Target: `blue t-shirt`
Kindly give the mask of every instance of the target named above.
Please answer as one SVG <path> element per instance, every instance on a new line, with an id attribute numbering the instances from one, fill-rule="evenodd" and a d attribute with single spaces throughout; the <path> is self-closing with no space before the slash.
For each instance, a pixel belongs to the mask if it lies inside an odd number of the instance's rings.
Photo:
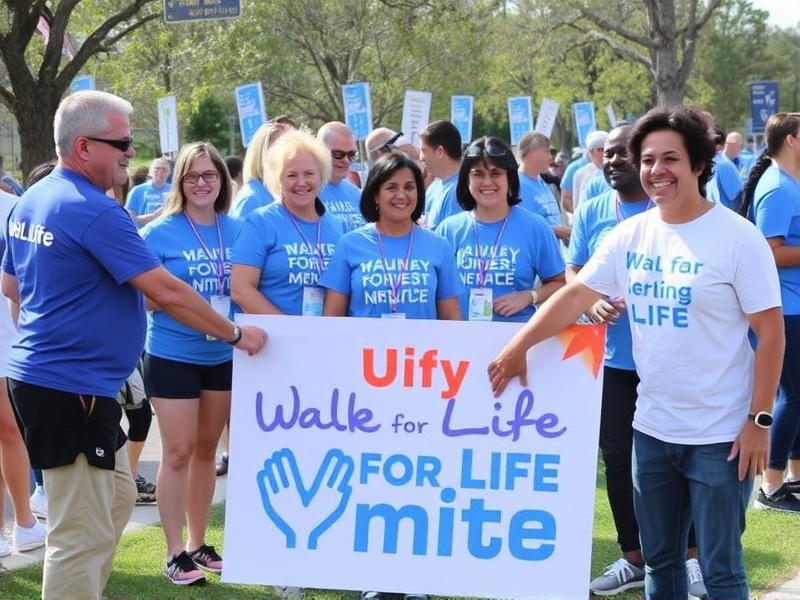
<path id="1" fill-rule="evenodd" d="M 713 174 L 707 185 L 707 198 L 728 208 L 733 209 L 736 198 L 742 188 L 743 182 L 736 167 L 726 155 L 722 152 L 718 152 L 714 159 L 714 169 Z"/>
<path id="2" fill-rule="evenodd" d="M 558 242 L 551 228 L 543 218 L 518 206 L 512 206 L 509 212 L 507 222 L 503 228 L 504 220 L 492 223 L 484 223 L 475 220 L 473 212 L 459 214 L 448 218 L 437 228 L 437 232 L 448 240 L 455 252 L 457 266 L 466 290 L 459 298 L 463 320 L 468 320 L 469 289 L 482 287 L 492 288 L 493 301 L 514 292 L 532 290 L 537 276 L 543 281 L 564 273 L 565 268 Z M 516 314 L 506 317 L 493 313 L 492 321 L 525 322 L 535 313 L 535 306 L 528 306 Z M 485 280 L 481 283 L 479 272 L 485 268 Z"/>
<path id="3" fill-rule="evenodd" d="M 320 281 L 321 286 L 350 297 L 348 316 L 377 318 L 391 312 L 392 287 L 396 288 L 398 300 L 397 311 L 410 319 L 438 319 L 437 301 L 459 296 L 463 291 L 451 247 L 446 240 L 435 233 L 414 225 L 412 232 L 402 237 L 381 236 L 382 256 L 375 224 L 369 224 L 343 236 L 328 267 Z M 410 240 L 411 244 L 410 258 L 406 266 Z"/>
<path id="4" fill-rule="evenodd" d="M 458 173 L 457 173 L 443 180 L 438 178 L 433 181 L 426 190 L 425 201 L 425 212 L 427 216 L 427 228 L 433 229 L 446 218 L 463 211 L 456 198 L 456 187 L 458 179 Z"/>
<path id="5" fill-rule="evenodd" d="M 17 278 L 21 307 L 18 326 L 19 337 L 10 354 L 8 376 L 32 384 L 66 392 L 115 398 L 127 378 L 134 369 L 142 351 L 145 333 L 145 314 L 143 296 L 127 281 L 159 266 L 159 262 L 139 235 L 128 213 L 116 202 L 81 175 L 63 168 L 56 168 L 51 174 L 30 188 L 22 197 L 11 213 L 3 271 Z"/>
<path id="6" fill-rule="evenodd" d="M 579 203 L 582 203 L 612 189 L 608 183 L 603 173 L 599 173 L 583 183 L 580 193 Z"/>
<path id="7" fill-rule="evenodd" d="M 163 206 L 164 200 L 166 195 L 171 189 L 170 183 L 165 183 L 163 187 L 157 188 L 153 185 L 152 180 L 133 187 L 128 195 L 126 203 L 126 208 L 134 214 L 138 216 L 150 214 Z"/>
<path id="8" fill-rule="evenodd" d="M 253 211 L 264 206 L 268 206 L 274 203 L 274 197 L 260 180 L 253 179 L 246 182 L 239 191 L 234 200 L 230 211 L 230 215 L 236 218 L 243 219 Z"/>
<path id="9" fill-rule="evenodd" d="M 223 256 L 220 260 L 220 238 L 216 224 L 208 225 L 194 224 L 203 241 L 202 245 L 191 227 L 185 213 L 160 217 L 143 228 L 141 234 L 167 271 L 189 285 L 209 302 L 212 295 L 221 294 L 230 298 L 230 271 L 232 246 L 241 222 L 227 215 L 219 215 L 219 231 L 222 236 Z M 200 365 L 216 365 L 232 359 L 232 346 L 223 340 L 208 341 L 205 334 L 185 326 L 163 311 L 148 312 L 148 324 L 145 349 L 149 354 L 171 360 Z"/>
<path id="10" fill-rule="evenodd" d="M 643 212 L 655 205 L 648 199 L 636 202 L 617 202 L 617 194 L 614 189 L 579 204 L 575 212 L 567 260 L 568 263 L 580 267 L 584 266 L 609 232 L 621 221 Z M 616 323 L 607 327 L 605 359 L 608 366 L 626 370 L 636 370 L 632 354 L 632 340 L 628 312 L 622 311 Z"/>
<path id="11" fill-rule="evenodd" d="M 326 208 L 326 212 L 343 220 L 347 226 L 348 230 L 354 230 L 366 223 L 360 211 L 360 204 L 361 190 L 345 178 L 338 183 L 329 182 L 319 193 L 319 198 Z"/>
<path id="12" fill-rule="evenodd" d="M 764 173 L 756 186 L 751 214 L 756 225 L 762 232 L 766 238 L 783 237 L 785 245 L 795 247 L 800 246 L 800 186 L 793 177 L 776 166 L 771 166 Z M 778 267 L 783 311 L 785 315 L 800 315 L 800 265 L 792 267 Z"/>
<path id="13" fill-rule="evenodd" d="M 9 175 L 4 175 L 0 180 L 5 184 L 10 187 L 15 195 L 20 196 L 25 192 L 22 187 L 14 178 Z"/>
<path id="14" fill-rule="evenodd" d="M 542 216 L 550 226 L 554 226 L 561 225 L 561 215 L 558 201 L 547 183 L 543 181 L 540 177 L 535 179 L 520 171 L 519 173 L 521 206 L 529 211 Z"/>
<path id="15" fill-rule="evenodd" d="M 589 159 L 585 152 L 581 157 L 571 162 L 566 168 L 560 184 L 561 189 L 572 193 L 574 176 L 578 169 L 589 163 Z"/>
<path id="16" fill-rule="evenodd" d="M 310 222 L 291 215 L 280 202 L 253 211 L 244 222 L 233 246 L 232 263 L 246 265 L 260 269 L 259 291 L 283 314 L 301 316 L 302 312 L 304 286 L 319 286 L 319 268 L 325 269 L 339 240 L 346 231 L 346 225 L 342 220 L 325 213 L 319 221 Z"/>

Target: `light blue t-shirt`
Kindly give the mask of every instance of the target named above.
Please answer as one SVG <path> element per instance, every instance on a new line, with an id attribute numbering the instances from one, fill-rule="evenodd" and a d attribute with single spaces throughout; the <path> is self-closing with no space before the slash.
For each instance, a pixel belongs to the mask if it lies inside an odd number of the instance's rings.
<path id="1" fill-rule="evenodd" d="M 163 206 L 166 195 L 170 192 L 171 188 L 170 184 L 166 183 L 160 188 L 156 188 L 151 181 L 133 187 L 128 195 L 126 203 L 126 208 L 134 214 L 138 216 L 150 214 L 154 212 Z"/>
<path id="2" fill-rule="evenodd" d="M 520 171 L 519 173 L 521 206 L 529 211 L 544 217 L 546 221 L 551 227 L 561 225 L 561 215 L 558 201 L 547 183 L 543 181 L 540 177 L 535 179 Z"/>
<path id="3" fill-rule="evenodd" d="M 427 216 L 427 228 L 433 229 L 446 218 L 463 211 L 456 198 L 456 189 L 458 178 L 458 173 L 457 173 L 443 180 L 438 178 L 433 181 L 426 190 L 425 199 L 425 212 Z"/>
<path id="4" fill-rule="evenodd" d="M 578 267 L 584 266 L 609 232 L 620 222 L 653 207 L 653 203 L 648 199 L 636 202 L 617 202 L 617 194 L 614 189 L 579 204 L 575 212 L 567 262 Z M 636 370 L 632 354 L 632 340 L 628 312 L 622 311 L 616 323 L 607 327 L 605 357 L 606 365 L 619 369 Z"/>
<path id="5" fill-rule="evenodd" d="M 707 198 L 728 208 L 733 209 L 736 198 L 742 188 L 743 182 L 736 167 L 732 162 L 724 153 L 720 151 L 716 155 L 714 159 L 714 172 L 706 187 L 707 194 Z"/>
<path id="6" fill-rule="evenodd" d="M 463 320 L 468 318 L 469 290 L 481 287 L 492 288 L 493 301 L 516 291 L 532 291 L 537 275 L 543 282 L 564 273 L 565 268 L 558 242 L 551 228 L 543 218 L 519 206 L 512 206 L 504 227 L 504 220 L 492 223 L 484 223 L 475 220 L 473 211 L 449 217 L 436 229 L 451 245 L 455 252 L 457 266 L 466 290 L 459 298 Z M 535 306 L 529 306 L 515 314 L 505 318 L 493 312 L 492 321 L 525 322 L 535 313 Z M 479 281 L 482 268 L 485 273 L 485 281 Z"/>
<path id="7" fill-rule="evenodd" d="M 329 182 L 319 193 L 319 198 L 325 207 L 327 212 L 343 220 L 347 226 L 348 230 L 354 230 L 366 223 L 360 211 L 360 204 L 361 190 L 345 178 L 338 183 Z"/>
<path id="8" fill-rule="evenodd" d="M 612 189 L 608 183 L 603 173 L 599 173 L 583 183 L 580 193 L 579 204 L 597 196 Z"/>
<path id="9" fill-rule="evenodd" d="M 800 246 L 800 186 L 793 177 L 776 166 L 771 166 L 764 173 L 756 186 L 751 214 L 756 225 L 766 238 L 783 237 L 785 245 L 795 247 Z M 785 315 L 800 315 L 800 265 L 792 267 L 778 267 L 783 311 Z"/>
<path id="10" fill-rule="evenodd" d="M 220 258 L 220 238 L 216 224 L 209 225 L 195 224 L 195 228 L 202 239 L 203 245 L 194 233 L 185 213 L 160 217 L 143 228 L 140 233 L 168 272 L 189 285 L 209 302 L 212 295 L 223 295 L 230 298 L 230 279 L 231 253 L 233 242 L 240 227 L 240 221 L 224 214 L 218 216 L 223 254 Z M 215 365 L 231 360 L 233 347 L 223 340 L 208 341 L 204 334 L 182 324 L 163 311 L 148 312 L 148 324 L 145 349 L 149 354 L 171 360 L 200 365 Z M 232 318 L 232 309 L 226 317 Z"/>
<path id="11" fill-rule="evenodd" d="M 585 152 L 582 156 L 577 159 L 572 161 L 566 168 L 560 184 L 560 189 L 572 192 L 574 176 L 578 169 L 589 163 L 589 159 Z"/>
<path id="12" fill-rule="evenodd" d="M 325 269 L 339 240 L 346 231 L 346 225 L 342 220 L 326 213 L 318 221 L 310 222 L 291 215 L 280 202 L 253 211 L 245 221 L 235 241 L 232 254 L 232 263 L 246 265 L 260 269 L 259 291 L 283 314 L 301 316 L 303 304 L 303 290 L 305 286 L 315 287 L 319 285 L 319 269 Z"/>
<path id="13" fill-rule="evenodd" d="M 453 298 L 461 294 L 463 290 L 451 246 L 442 236 L 414 225 L 412 232 L 402 237 L 380 236 L 383 252 L 382 256 L 375 224 L 369 224 L 343 236 L 319 285 L 350 297 L 348 316 L 377 318 L 391 312 L 391 299 L 394 287 L 398 299 L 397 312 L 410 319 L 438 319 L 437 301 Z M 410 258 L 406 264 L 411 242 Z"/>
<path id="14" fill-rule="evenodd" d="M 261 180 L 253 179 L 246 182 L 239 191 L 234 200 L 230 211 L 230 215 L 236 218 L 243 219 L 253 211 L 264 206 L 268 206 L 274 203 L 274 198 Z"/>
<path id="15" fill-rule="evenodd" d="M 0 180 L 10 188 L 16 196 L 21 196 L 24 192 L 22 187 L 12 176 L 5 174 Z"/>
<path id="16" fill-rule="evenodd" d="M 81 175 L 59 167 L 24 193 L 11 213 L 3 271 L 17 277 L 21 308 L 18 325 L 19 337 L 9 355 L 8 376 L 21 381 L 66 392 L 115 398 L 140 357 L 145 337 L 145 314 L 143 297 L 128 281 L 159 266 L 159 262 L 139 235 L 127 211 Z"/>

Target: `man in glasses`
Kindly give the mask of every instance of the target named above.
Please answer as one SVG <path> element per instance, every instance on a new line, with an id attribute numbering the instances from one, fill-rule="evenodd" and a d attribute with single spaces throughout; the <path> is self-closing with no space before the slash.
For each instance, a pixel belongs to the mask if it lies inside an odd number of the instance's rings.
<path id="1" fill-rule="evenodd" d="M 365 223 L 359 208 L 361 194 L 360 189 L 348 180 L 347 176 L 351 166 L 358 158 L 356 143 L 353 133 L 345 123 L 334 121 L 325 124 L 318 130 L 317 137 L 330 151 L 332 167 L 330 182 L 319 192 L 319 197 L 329 214 L 339 217 L 346 222 L 349 230 L 356 229 Z"/>
<path id="2" fill-rule="evenodd" d="M 132 188 L 126 200 L 126 206 L 138 228 L 141 227 L 158 217 L 161 213 L 164 200 L 171 187 L 167 181 L 171 170 L 170 162 L 164 158 L 158 158 L 151 163 L 149 171 L 150 180 Z"/>
<path id="3" fill-rule="evenodd" d="M 436 178 L 426 190 L 426 203 L 425 210 L 427 225 L 431 230 L 447 217 L 462 211 L 455 194 L 461 162 L 461 136 L 457 128 L 449 121 L 441 120 L 432 122 L 420 132 L 420 157 L 430 175 Z"/>
<path id="4" fill-rule="evenodd" d="M 73 94 L 62 100 L 54 119 L 57 168 L 22 195 L 9 217 L 0 287 L 18 318 L 18 338 L 9 355 L 7 383 L 12 404 L 21 425 L 32 467 L 42 469 L 48 501 L 48 529 L 41 598 L 100 598 L 110 573 L 114 552 L 134 506 L 136 486 L 131 475 L 124 435 L 120 427 L 121 409 L 116 396 L 135 367 L 144 347 L 145 315 L 143 295 L 182 323 L 254 354 L 264 347 L 267 335 L 257 328 L 232 324 L 186 284 L 169 274 L 139 235 L 126 210 L 104 192 L 127 181 L 129 160 L 134 156 L 129 119 L 131 104 L 115 95 L 93 90 Z"/>

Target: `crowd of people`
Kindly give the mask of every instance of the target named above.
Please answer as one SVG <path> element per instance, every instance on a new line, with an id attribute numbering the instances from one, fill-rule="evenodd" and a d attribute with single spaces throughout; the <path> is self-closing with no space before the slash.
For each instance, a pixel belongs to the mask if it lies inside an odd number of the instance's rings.
<path id="1" fill-rule="evenodd" d="M 327 122 L 313 136 L 282 115 L 257 130 L 243 158 L 223 157 L 209 142 L 188 142 L 172 161 L 153 160 L 146 179 L 131 187 L 130 104 L 114 95 L 91 91 L 71 95 L 60 104 L 55 122 L 56 161 L 20 197 L 0 195 L 6 227 L 1 286 L 12 310 L 0 312 L 0 365 L 7 384 L 0 385 L 0 462 L 14 510 L 13 545 L 0 532 L 0 554 L 46 546 L 42 598 L 100 598 L 117 544 L 135 502 L 156 504 L 164 533 L 164 574 L 176 585 L 195 585 L 223 569 L 223 556 L 205 540 L 216 478 L 228 472 L 228 442 L 233 352 L 258 353 L 268 341 L 265 331 L 233 324 L 234 313 L 515 322 L 525 324 L 488 368 L 497 396 L 515 376 L 526 382 L 526 349 L 579 320 L 608 325 L 599 442 L 621 557 L 589 583 L 593 594 L 608 596 L 639 587 L 653 600 L 701 596 L 750 600 L 740 542 L 755 475 L 765 473 L 754 507 L 800 513 L 800 385 L 797 381 L 800 328 L 800 116 L 777 114 L 767 124 L 766 149 L 756 162 L 741 159 L 742 136 L 717 131 L 709 114 L 690 107 L 658 107 L 635 122 L 589 134 L 584 154 L 568 165 L 544 134 L 526 132 L 516 149 L 492 135 L 465 142 L 452 122 L 438 120 L 425 126 L 418 149 L 401 133 L 379 126 L 365 140 L 368 168 L 357 170 L 358 142 L 345 123 Z M 137 471 L 154 410 L 163 452 L 154 485 Z M 30 499 L 29 467 L 41 473 Z M 119 426 L 123 410 L 130 425 L 126 436 Z M 367 590 L 362 597 L 380 599 L 385 593 Z"/>

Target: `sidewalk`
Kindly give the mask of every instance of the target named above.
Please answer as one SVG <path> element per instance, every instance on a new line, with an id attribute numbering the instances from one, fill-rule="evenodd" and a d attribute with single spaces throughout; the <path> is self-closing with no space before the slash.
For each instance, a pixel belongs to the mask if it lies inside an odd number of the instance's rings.
<path id="1" fill-rule="evenodd" d="M 150 433 L 142 454 L 139 466 L 141 474 L 149 481 L 155 482 L 156 474 L 161 454 L 161 447 L 157 419 L 154 415 Z M 774 590 L 757 596 L 758 600 L 800 600 L 800 571 L 794 577 Z M 159 519 L 156 505 L 135 506 L 131 519 L 126 527 L 125 533 L 158 523 Z M 44 547 L 36 550 L 21 554 L 15 553 L 7 557 L 0 559 L 0 570 L 22 568 L 42 561 L 44 557 Z M 214 504 L 225 501 L 227 477 L 218 478 L 214 497 Z M 11 523 L 10 505 L 6 507 L 6 524 Z"/>

